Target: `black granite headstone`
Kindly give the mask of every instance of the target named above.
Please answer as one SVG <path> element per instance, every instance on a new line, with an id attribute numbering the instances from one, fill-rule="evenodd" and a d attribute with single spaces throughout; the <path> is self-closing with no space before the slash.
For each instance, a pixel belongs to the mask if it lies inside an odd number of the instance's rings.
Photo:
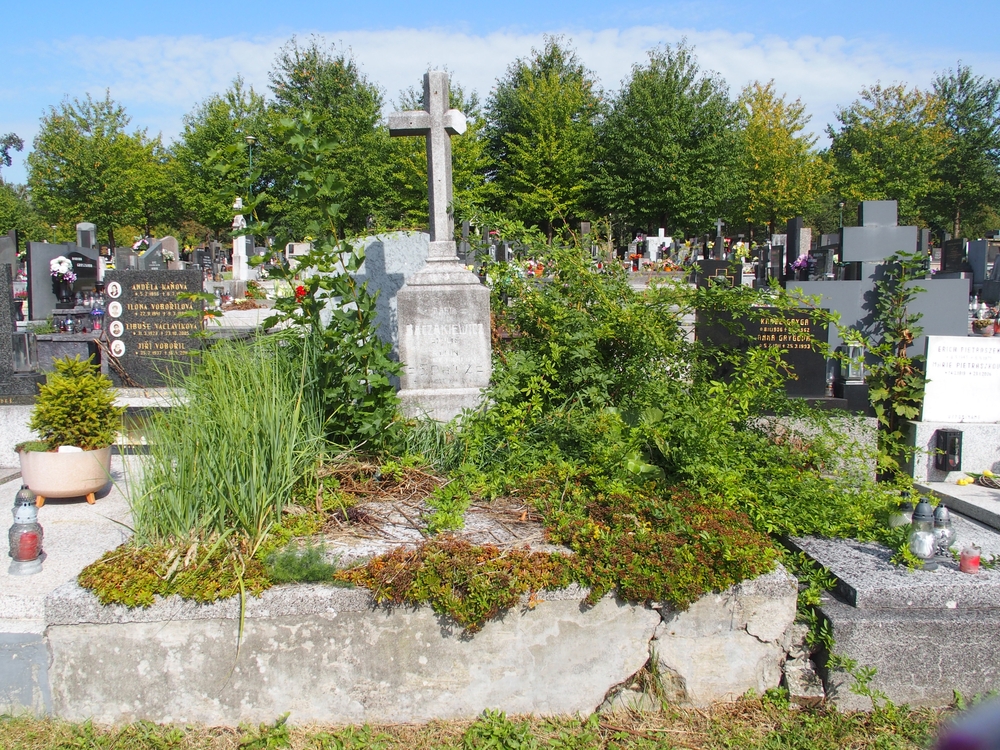
<path id="1" fill-rule="evenodd" d="M 93 292 L 98 281 L 99 261 L 85 256 L 80 251 L 75 251 L 66 255 L 72 263 L 74 272 L 77 276 L 77 279 L 73 286 L 74 293 L 81 293 Z"/>
<path id="2" fill-rule="evenodd" d="M 786 228 L 786 258 L 789 262 L 793 262 L 804 252 L 808 252 L 809 248 L 801 248 L 801 236 L 804 223 L 803 217 L 798 216 L 788 220 Z"/>
<path id="3" fill-rule="evenodd" d="M 941 261 L 941 273 L 961 273 L 965 268 L 965 251 L 966 241 L 963 237 L 958 239 L 948 239 L 943 243 Z"/>
<path id="4" fill-rule="evenodd" d="M 693 281 L 699 286 L 707 286 L 710 281 L 714 283 L 723 283 L 731 287 L 741 286 L 742 282 L 742 264 L 738 261 L 702 260 L 697 263 L 701 273 L 692 273 Z"/>
<path id="5" fill-rule="evenodd" d="M 781 313 L 775 308 L 758 308 L 759 317 L 745 318 L 737 322 L 732 331 L 721 318 L 696 324 L 696 338 L 713 346 L 745 351 L 752 347 L 778 348 L 785 351 L 782 357 L 793 373 L 784 384 L 787 396 L 822 399 L 827 395 L 827 362 L 823 353 L 817 350 L 811 341 L 826 342 L 828 335 L 828 325 L 814 321 L 814 316 L 807 310 Z M 726 380 L 733 375 L 733 365 L 724 365 L 717 375 Z"/>
<path id="6" fill-rule="evenodd" d="M 785 280 L 785 247 L 782 245 L 771 245 L 769 250 L 768 279 L 774 279 L 780 283 Z"/>
<path id="7" fill-rule="evenodd" d="M 212 270 L 212 262 L 211 251 L 204 249 L 197 249 L 192 254 L 193 263 L 204 270 Z"/>
<path id="8" fill-rule="evenodd" d="M 146 271 L 108 272 L 105 277 L 105 293 L 108 301 L 105 322 L 108 339 L 109 372 L 120 385 L 151 387 L 165 385 L 170 374 L 188 366 L 191 354 L 200 348 L 200 340 L 192 335 L 201 329 L 201 317 L 183 317 L 183 313 L 200 309 L 200 303 L 178 299 L 179 294 L 202 291 L 202 272 L 198 270 L 174 271 Z"/>
<path id="9" fill-rule="evenodd" d="M 37 384 L 44 381 L 44 376 L 28 373 L 15 373 L 14 362 L 14 343 L 13 338 L 15 329 L 13 303 L 11 292 L 12 278 L 10 267 L 5 264 L 0 264 L 0 316 L 0 405 L 32 404 L 37 393 Z"/>
<path id="10" fill-rule="evenodd" d="M 28 242 L 28 299 L 31 320 L 43 320 L 52 315 L 58 302 L 54 289 L 51 275 L 50 262 L 57 257 L 64 256 L 68 258 L 71 253 L 77 252 L 94 263 L 98 264 L 99 252 L 94 249 L 82 248 L 74 244 L 55 244 L 35 242 Z"/>

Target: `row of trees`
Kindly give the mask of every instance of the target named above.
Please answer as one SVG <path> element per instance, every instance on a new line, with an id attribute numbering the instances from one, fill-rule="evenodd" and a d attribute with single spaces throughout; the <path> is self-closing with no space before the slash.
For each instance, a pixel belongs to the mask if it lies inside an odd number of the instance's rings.
<path id="1" fill-rule="evenodd" d="M 619 236 L 663 227 L 688 236 L 709 231 L 721 217 L 734 232 L 762 235 L 799 213 L 821 231 L 830 231 L 864 199 L 898 199 L 901 220 L 961 235 L 1000 226 L 1000 81 L 977 76 L 965 65 L 938 75 L 929 90 L 877 84 L 867 88 L 827 126 L 830 148 L 818 151 L 803 104 L 776 91 L 773 82 L 750 84 L 733 98 L 724 80 L 702 69 L 687 43 L 652 49 L 615 94 L 606 94 L 563 39 L 549 38 L 542 49 L 512 63 L 485 103 L 453 81 L 452 104 L 467 113 L 471 126 L 453 141 L 456 215 L 464 218 L 497 211 L 553 234 L 584 220 L 610 217 Z M 28 190 L 3 185 L 0 194 L 0 232 L 11 226 L 70 235 L 77 220 L 95 221 L 113 245 L 116 231 L 173 231 L 192 241 L 228 232 L 234 195 L 256 195 L 255 210 L 278 235 L 302 238 L 311 217 L 286 166 L 281 120 L 309 115 L 323 138 L 334 143 L 325 166 L 330 180 L 343 186 L 341 213 L 345 231 L 419 227 L 427 222 L 426 160 L 422 138 L 390 138 L 383 120 L 384 96 L 348 56 L 314 38 L 303 44 L 293 38 L 276 56 L 266 97 L 237 78 L 226 92 L 210 97 L 186 116 L 179 140 L 168 146 L 141 130 L 130 131 L 126 111 L 109 98 L 65 101 L 45 115 L 28 161 Z M 403 93 L 396 106 L 409 110 L 421 106 L 418 87 Z"/>

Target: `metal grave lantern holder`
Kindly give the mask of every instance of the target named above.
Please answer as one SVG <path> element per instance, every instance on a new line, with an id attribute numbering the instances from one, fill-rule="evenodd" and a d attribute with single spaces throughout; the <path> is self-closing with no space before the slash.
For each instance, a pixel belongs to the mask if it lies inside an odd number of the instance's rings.
<path id="1" fill-rule="evenodd" d="M 847 361 L 844 376 L 845 382 L 857 383 L 864 382 L 865 378 L 865 349 L 861 346 L 847 346 Z"/>
<path id="2" fill-rule="evenodd" d="M 935 445 L 936 449 L 934 463 L 936 469 L 943 472 L 960 471 L 962 463 L 962 431 L 946 428 L 937 430 L 935 434 Z"/>

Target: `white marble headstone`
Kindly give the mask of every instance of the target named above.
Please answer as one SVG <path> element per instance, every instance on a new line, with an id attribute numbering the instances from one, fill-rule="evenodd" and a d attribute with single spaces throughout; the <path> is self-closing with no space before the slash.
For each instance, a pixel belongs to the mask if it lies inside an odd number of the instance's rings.
<path id="1" fill-rule="evenodd" d="M 926 361 L 927 382 L 923 405 L 922 420 L 926 422 L 980 423 L 1000 423 L 1000 338 L 992 337 L 927 336 Z"/>

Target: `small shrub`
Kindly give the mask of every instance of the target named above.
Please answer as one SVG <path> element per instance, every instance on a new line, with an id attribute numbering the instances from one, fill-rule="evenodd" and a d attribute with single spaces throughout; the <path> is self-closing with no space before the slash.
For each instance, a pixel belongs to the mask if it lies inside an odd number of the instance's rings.
<path id="1" fill-rule="evenodd" d="M 504 712 L 487 709 L 468 729 L 462 737 L 462 750 L 483 750 L 489 748 L 500 750 L 537 750 L 540 746 L 538 741 L 533 735 L 530 722 L 513 723 Z"/>
<path id="2" fill-rule="evenodd" d="M 332 582 L 334 572 L 338 569 L 335 564 L 327 562 L 324 556 L 324 546 L 307 545 L 303 548 L 290 545 L 281 550 L 273 552 L 266 557 L 265 564 L 270 579 L 276 583 L 305 582 Z"/>
<path id="3" fill-rule="evenodd" d="M 54 371 L 47 375 L 45 384 L 41 385 L 28 426 L 37 432 L 50 451 L 62 445 L 75 446 L 88 450 L 104 448 L 113 444 L 119 430 L 124 409 L 114 405 L 115 396 L 112 382 L 88 360 L 82 360 L 78 357 L 53 360 Z"/>

